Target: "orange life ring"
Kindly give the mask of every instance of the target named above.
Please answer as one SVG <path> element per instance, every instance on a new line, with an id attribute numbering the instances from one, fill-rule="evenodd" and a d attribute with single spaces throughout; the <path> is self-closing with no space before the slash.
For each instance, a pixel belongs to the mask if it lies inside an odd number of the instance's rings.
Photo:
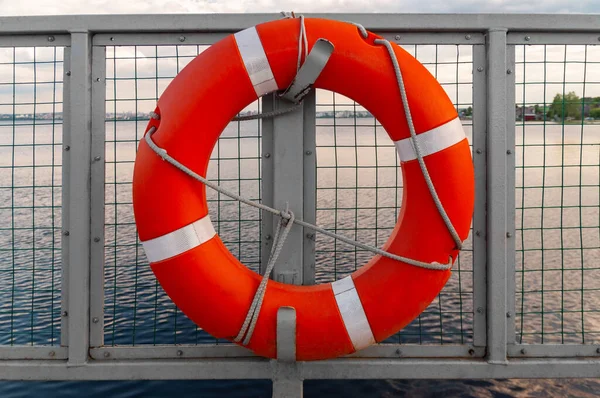
<path id="1" fill-rule="evenodd" d="M 262 276 L 245 267 L 230 253 L 214 230 L 208 215 L 205 186 L 163 161 L 141 140 L 135 163 L 133 183 L 134 212 L 139 235 L 154 272 L 167 294 L 191 320 L 215 337 L 233 339 L 239 332 Z M 260 356 L 276 357 L 276 313 L 281 306 L 295 307 L 297 316 L 297 360 L 318 360 L 346 355 L 387 338 L 408 324 L 422 312 L 437 295 L 450 277 L 450 271 L 428 270 L 376 255 L 364 266 L 350 276 L 332 283 L 309 286 L 295 286 L 269 281 L 258 321 L 248 347 Z M 300 27 L 298 19 L 286 19 L 261 24 L 225 38 L 199 55 L 178 74 L 159 99 L 156 111 L 161 119 L 149 122 L 147 130 L 155 126 L 154 141 L 184 165 L 205 177 L 211 152 L 224 128 L 238 112 L 262 95 L 287 88 L 295 77 Z M 358 102 L 375 116 L 396 144 L 401 161 L 404 185 L 402 206 L 398 222 L 384 248 L 391 253 L 426 262 L 446 263 L 450 255 L 455 261 L 458 250 L 433 201 L 414 153 L 395 75 L 386 48 L 373 42 L 380 36 L 370 33 L 365 40 L 353 24 L 319 19 L 305 19 L 309 49 L 321 37 L 334 43 L 335 51 L 314 86 L 342 94 Z M 392 45 L 401 67 L 415 127 L 429 173 L 442 203 L 461 240 L 468 236 L 474 203 L 474 174 L 469 146 L 455 108 L 438 82 L 418 61 L 398 46 Z"/>

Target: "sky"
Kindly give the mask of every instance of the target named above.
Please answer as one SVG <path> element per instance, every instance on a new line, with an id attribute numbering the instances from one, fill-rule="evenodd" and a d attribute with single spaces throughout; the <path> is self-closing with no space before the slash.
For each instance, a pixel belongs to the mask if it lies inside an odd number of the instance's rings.
<path id="1" fill-rule="evenodd" d="M 597 14 L 600 22 L 600 0 L 581 0 L 577 1 L 559 0 L 534 1 L 512 0 L 429 0 L 317 0 L 248 0 L 244 1 L 204 0 L 92 0 L 88 1 L 76 0 L 0 0 L 0 16 L 77 14 L 222 13 L 264 12 L 277 13 L 283 10 L 301 12 L 359 12 L 388 13 L 392 12 L 449 13 L 588 13 Z M 516 102 L 534 103 L 551 102 L 556 93 L 574 91 L 581 96 L 600 96 L 600 46 L 517 46 L 516 82 L 526 81 L 528 85 L 516 84 Z M 120 99 L 132 98 L 136 88 L 138 98 L 153 98 L 162 92 L 170 80 L 195 54 L 195 46 L 180 46 L 178 61 L 173 47 L 157 47 L 135 47 L 129 46 L 108 50 L 109 57 L 116 57 L 117 61 L 109 60 L 107 64 L 108 77 L 117 76 L 120 80 L 113 84 L 108 84 L 107 99 L 115 98 Z M 52 84 L 37 84 L 34 92 L 34 85 L 27 82 L 53 82 L 62 79 L 62 49 L 55 54 L 50 48 L 0 48 L 0 113 L 11 113 L 13 97 L 17 103 L 47 103 L 60 101 L 62 86 Z M 410 53 L 418 52 L 418 57 L 443 85 L 453 102 L 458 103 L 458 107 L 465 108 L 472 102 L 472 91 L 469 83 L 472 79 L 471 46 L 442 46 L 405 46 Z M 135 101 L 118 101 L 107 105 L 107 111 L 125 112 L 135 110 Z M 137 110 L 148 111 L 154 109 L 155 99 L 138 103 Z M 52 111 L 53 105 L 36 105 L 36 112 Z M 18 106 L 15 113 L 30 113 L 33 106 Z M 26 64 L 34 60 L 38 62 L 58 60 L 58 63 Z M 320 102 L 331 102 L 325 94 L 318 94 Z M 133 79 L 135 75 L 149 79 L 135 83 Z M 347 99 L 341 98 L 337 103 L 350 103 Z M 555 84 L 543 85 L 544 79 Z M 561 61 L 568 60 L 566 67 Z M 589 62 L 584 68 L 584 60 Z"/>
<path id="2" fill-rule="evenodd" d="M 392 12 L 447 13 L 562 13 L 600 13 L 600 0 L 579 0 L 575 1 L 563 0 L 528 1 L 518 0 L 393 0 L 342 0 L 238 0 L 234 1 L 218 0 L 129 0 L 125 1 L 105 0 L 0 0 L 0 15 L 8 16 L 21 15 L 89 14 L 156 13 L 236 13 L 292 11 L 301 12 L 373 12 L 388 13 Z"/>

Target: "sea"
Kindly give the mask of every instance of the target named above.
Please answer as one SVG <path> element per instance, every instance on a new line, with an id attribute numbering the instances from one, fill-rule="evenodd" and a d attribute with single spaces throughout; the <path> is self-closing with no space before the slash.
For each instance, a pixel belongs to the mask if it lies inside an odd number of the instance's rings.
<path id="1" fill-rule="evenodd" d="M 516 127 L 516 269 L 516 341 L 521 343 L 600 344 L 600 269 L 596 265 L 600 255 L 600 124 L 565 124 L 527 122 Z M 0 121 L 0 345 L 60 345 L 61 219 L 63 146 L 61 125 L 47 120 Z M 221 343 L 195 326 L 174 306 L 156 282 L 137 239 L 131 204 L 131 179 L 137 144 L 146 122 L 114 120 L 106 123 L 105 172 L 105 264 L 104 337 L 106 345 L 194 344 Z M 318 118 L 317 123 L 317 220 L 320 225 L 366 243 L 382 246 L 394 226 L 402 196 L 402 179 L 394 147 L 383 128 L 372 118 Z M 454 396 L 466 397 L 559 396 L 591 397 L 600 394 L 599 379 L 512 380 L 413 380 L 305 381 L 305 397 L 421 397 Z M 173 381 L 31 382 L 0 382 L 0 397 L 256 397 L 270 397 L 271 381 Z M 484 264 L 473 264 L 472 240 L 469 236 L 451 279 L 440 295 L 418 319 L 387 342 L 407 344 L 471 344 L 473 336 L 473 271 Z M 229 124 L 214 151 L 207 176 L 228 188 L 256 200 L 261 198 L 260 181 L 261 148 L 257 121 Z M 260 214 L 211 191 L 208 195 L 212 221 L 231 252 L 256 271 L 262 258 Z M 367 261 L 370 254 L 320 236 L 316 237 L 316 283 L 330 282 L 345 277 Z M 463 121 L 467 137 L 472 141 L 470 121 Z"/>

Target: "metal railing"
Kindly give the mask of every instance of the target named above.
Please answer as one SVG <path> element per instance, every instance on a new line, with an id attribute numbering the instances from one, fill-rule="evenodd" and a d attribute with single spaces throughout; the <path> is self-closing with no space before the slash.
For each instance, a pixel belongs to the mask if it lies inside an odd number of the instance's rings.
<path id="1" fill-rule="evenodd" d="M 273 379 L 276 384 L 292 380 L 350 378 L 437 378 L 600 377 L 600 271 L 596 265 L 600 254 L 600 122 L 587 119 L 600 104 L 600 19 L 594 15 L 333 15 L 326 18 L 356 21 L 406 48 L 436 76 L 461 114 L 472 147 L 476 176 L 476 206 L 470 235 L 446 287 L 417 320 L 386 341 L 340 360 L 285 365 L 253 356 L 251 352 L 205 333 L 186 318 L 163 292 L 153 276 L 137 237 L 131 204 L 131 181 L 137 143 L 160 94 L 172 79 L 197 54 L 229 33 L 279 17 L 275 15 L 108 16 L 0 18 L 0 360 L 0 376 L 5 379 L 232 379 Z M 305 219 L 369 244 L 382 245 L 395 223 L 402 196 L 402 178 L 393 144 L 381 126 L 361 106 L 337 94 L 319 91 L 306 99 L 301 114 L 285 116 L 275 122 L 233 122 L 225 130 L 213 152 L 208 177 L 251 198 L 274 203 L 274 189 L 289 184 L 274 173 L 273 159 L 264 155 L 289 142 L 273 139 L 297 134 L 305 155 L 295 165 L 303 182 L 298 199 Z M 209 191 L 210 216 L 228 248 L 250 268 L 260 270 L 269 251 L 272 219 Z M 336 281 L 364 264 L 369 254 L 324 237 L 299 234 L 289 240 L 301 245 L 301 259 L 287 259 L 293 272 L 280 278 L 307 283 Z M 276 106 L 271 97 L 250 105 L 245 112 Z"/>

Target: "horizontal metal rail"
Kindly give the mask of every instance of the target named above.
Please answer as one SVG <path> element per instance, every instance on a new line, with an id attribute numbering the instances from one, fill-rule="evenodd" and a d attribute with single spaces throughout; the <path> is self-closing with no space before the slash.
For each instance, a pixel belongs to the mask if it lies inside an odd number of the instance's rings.
<path id="1" fill-rule="evenodd" d="M 224 32 L 229 33 L 265 22 L 280 18 L 281 14 L 223 14 L 219 15 L 207 14 L 169 14 L 165 15 L 94 15 L 10 17 L 0 18 L 0 34 L 6 35 L 40 33 L 64 33 L 85 31 L 94 33 L 115 32 L 133 32 L 137 33 L 158 32 Z M 598 16 L 582 14 L 402 14 L 328 14 L 305 13 L 305 17 L 312 17 L 357 22 L 374 31 L 399 30 L 407 31 L 458 32 L 466 32 L 470 31 L 485 32 L 491 28 L 501 27 L 511 31 L 598 32 Z"/>

